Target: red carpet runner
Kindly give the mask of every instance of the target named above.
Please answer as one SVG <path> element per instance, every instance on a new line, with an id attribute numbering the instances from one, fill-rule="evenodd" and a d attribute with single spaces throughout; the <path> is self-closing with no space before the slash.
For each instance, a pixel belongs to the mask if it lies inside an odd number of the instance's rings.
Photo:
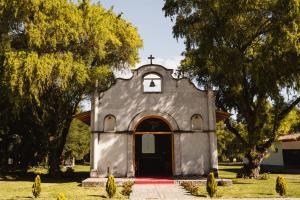
<path id="1" fill-rule="evenodd" d="M 135 178 L 135 184 L 174 184 L 174 180 L 170 178 L 166 177 L 138 177 L 140 178 Z"/>

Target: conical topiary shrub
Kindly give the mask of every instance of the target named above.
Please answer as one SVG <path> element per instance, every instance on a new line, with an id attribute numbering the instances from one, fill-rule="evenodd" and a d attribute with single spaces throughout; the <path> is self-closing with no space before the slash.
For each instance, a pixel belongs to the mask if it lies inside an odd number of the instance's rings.
<path id="1" fill-rule="evenodd" d="M 207 182 L 206 189 L 210 197 L 212 197 L 216 194 L 217 190 L 217 183 L 214 177 L 214 173 L 212 172 L 210 172 L 207 178 Z"/>
<path id="2" fill-rule="evenodd" d="M 39 175 L 38 175 L 35 177 L 35 181 L 32 187 L 32 192 L 34 197 L 36 198 L 40 195 L 41 191 L 41 180 Z"/>
<path id="3" fill-rule="evenodd" d="M 106 191 L 108 195 L 110 198 L 114 196 L 116 192 L 116 186 L 114 176 L 110 175 L 109 174 L 106 184 Z"/>
<path id="4" fill-rule="evenodd" d="M 285 178 L 281 176 L 278 176 L 276 180 L 276 192 L 280 194 L 281 196 L 286 195 L 287 189 L 287 184 Z"/>
<path id="5" fill-rule="evenodd" d="M 67 200 L 67 199 L 64 194 L 65 193 L 59 193 L 57 199 L 58 200 Z"/>

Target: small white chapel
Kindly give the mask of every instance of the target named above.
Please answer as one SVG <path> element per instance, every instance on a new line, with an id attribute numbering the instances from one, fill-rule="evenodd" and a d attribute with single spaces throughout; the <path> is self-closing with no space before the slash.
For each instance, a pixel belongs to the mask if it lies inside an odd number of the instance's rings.
<path id="1" fill-rule="evenodd" d="M 211 89 L 205 90 L 200 90 L 187 78 L 173 78 L 173 69 L 168 69 L 160 65 L 154 64 L 151 63 L 132 70 L 132 77 L 128 79 L 118 78 L 108 90 L 94 93 L 91 104 L 91 111 L 85 112 L 75 116 L 79 119 L 91 125 L 91 144 L 90 157 L 91 177 L 107 177 L 109 173 L 117 177 L 162 176 L 200 176 L 208 174 L 212 170 L 217 172 L 218 166 L 217 140 L 215 130 L 217 121 L 228 117 L 228 113 L 215 110 L 215 93 Z"/>

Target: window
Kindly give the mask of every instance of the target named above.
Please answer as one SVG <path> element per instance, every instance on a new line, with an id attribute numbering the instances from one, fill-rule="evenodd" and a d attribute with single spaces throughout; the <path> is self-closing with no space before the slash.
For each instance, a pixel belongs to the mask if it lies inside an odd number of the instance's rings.
<path id="1" fill-rule="evenodd" d="M 142 137 L 142 152 L 143 154 L 150 153 L 152 154 L 155 153 L 155 136 L 152 134 L 144 134 Z"/>
<path id="2" fill-rule="evenodd" d="M 113 115 L 109 115 L 105 117 L 104 122 L 104 132 L 111 132 L 115 131 L 116 127 L 116 119 Z"/>
<path id="3" fill-rule="evenodd" d="M 191 126 L 192 130 L 201 130 L 202 128 L 202 119 L 201 115 L 197 114 L 196 114 L 192 116 L 191 122 Z"/>
<path id="4" fill-rule="evenodd" d="M 162 90 L 162 80 L 160 76 L 154 73 L 150 73 L 143 77 L 143 91 L 148 93 L 155 92 L 161 92 Z"/>

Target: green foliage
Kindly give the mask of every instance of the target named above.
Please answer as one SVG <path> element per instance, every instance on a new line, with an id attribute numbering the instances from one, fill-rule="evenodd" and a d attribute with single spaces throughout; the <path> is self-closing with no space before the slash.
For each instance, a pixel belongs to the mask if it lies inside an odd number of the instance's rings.
<path id="1" fill-rule="evenodd" d="M 297 129 L 297 125 L 300 125 L 300 110 L 299 108 L 295 108 L 283 119 L 278 130 L 279 135 L 284 135 L 294 133 L 298 131 Z"/>
<path id="2" fill-rule="evenodd" d="M 114 196 L 115 195 L 117 186 L 116 187 L 114 176 L 110 175 L 109 174 L 106 184 L 106 191 L 107 193 L 110 198 Z"/>
<path id="3" fill-rule="evenodd" d="M 270 178 L 270 174 L 268 173 L 264 173 L 260 175 L 259 180 L 269 180 Z"/>
<path id="4" fill-rule="evenodd" d="M 216 128 L 216 132 L 218 140 L 217 139 L 218 146 L 217 144 L 219 161 L 230 161 L 232 162 L 234 158 L 238 161 L 242 161 L 244 157 L 244 153 L 246 150 L 245 146 L 241 144 L 241 143 L 226 127 L 223 121 L 221 121 L 217 123 Z M 244 128 L 245 128 L 241 123 L 233 122 L 234 123 L 236 128 L 237 128 L 241 131 L 240 132 L 244 133 Z"/>
<path id="5" fill-rule="evenodd" d="M 99 4 L 93 4 L 88 1 L 82 1 L 76 2 L 64 0 L 0 0 L 0 89 L 1 93 L 0 104 L 0 139 L 0 146 L 1 160 L 4 164 L 10 152 L 7 152 L 8 146 L 14 143 L 13 154 L 21 154 L 15 156 L 14 160 L 25 168 L 31 164 L 36 164 L 45 160 L 46 155 L 49 155 L 50 172 L 56 173 L 59 169 L 59 162 L 73 116 L 78 109 L 79 103 L 96 88 L 101 91 L 109 87 L 114 82 L 113 69 L 125 67 L 135 64 L 138 60 L 138 49 L 142 47 L 142 42 L 135 27 L 130 23 L 118 16 L 111 10 L 106 10 Z M 21 139 L 18 143 L 15 139 L 16 135 Z M 78 152 L 78 147 L 76 153 L 80 157 L 82 152 Z"/>
<path id="6" fill-rule="evenodd" d="M 90 148 L 90 135 L 89 126 L 85 124 L 79 120 L 75 119 L 73 119 L 71 124 L 67 138 L 66 145 L 65 143 L 63 154 L 67 157 L 73 157 L 77 160 L 82 160 L 87 153 L 88 155 Z"/>
<path id="7" fill-rule="evenodd" d="M 285 178 L 281 176 L 278 176 L 276 180 L 276 188 L 275 188 L 277 193 L 281 195 L 279 196 L 283 196 L 286 195 L 287 191 L 287 184 Z"/>
<path id="8" fill-rule="evenodd" d="M 215 179 L 214 174 L 213 172 L 210 172 L 207 178 L 207 182 L 206 189 L 209 196 L 211 197 L 215 196 L 215 195 L 217 191 L 217 183 Z"/>
<path id="9" fill-rule="evenodd" d="M 39 175 L 38 174 L 35 178 L 35 181 L 32 187 L 32 192 L 34 197 L 36 198 L 40 196 L 41 190 L 41 180 Z"/>
<path id="10" fill-rule="evenodd" d="M 223 180 L 221 180 L 217 182 L 217 185 L 220 186 L 229 186 L 232 184 L 228 182 Z"/>
<path id="11" fill-rule="evenodd" d="M 165 0 L 164 10 L 166 16 L 170 16 L 175 22 L 173 29 L 174 36 L 185 40 L 186 48 L 183 53 L 185 57 L 181 63 L 180 73 L 196 80 L 201 87 L 211 86 L 218 90 L 216 97 L 216 106 L 223 111 L 236 113 L 238 123 L 242 123 L 245 128 L 245 134 L 240 132 L 230 120 L 225 121 L 226 126 L 242 144 L 246 149 L 248 155 L 251 149 L 256 149 L 263 157 L 266 151 L 288 126 L 282 125 L 287 116 L 300 101 L 300 73 L 299 69 L 300 61 L 300 44 L 299 40 L 300 6 L 299 0 L 283 0 L 265 1 L 257 0 L 249 1 L 239 0 L 229 1 L 217 0 L 205 1 L 187 0 L 183 1 L 171 0 Z M 250 167 L 258 169 L 260 163 L 250 159 L 249 163 Z"/>
<path id="12" fill-rule="evenodd" d="M 123 183 L 123 188 L 121 192 L 121 194 L 125 196 L 129 196 L 132 191 L 132 187 L 134 183 L 133 181 L 127 181 Z"/>
<path id="13" fill-rule="evenodd" d="M 57 199 L 58 200 L 67 200 L 67 199 L 64 194 L 65 193 L 59 193 Z"/>
<path id="14" fill-rule="evenodd" d="M 180 185 L 189 192 L 193 195 L 198 196 L 199 194 L 199 185 L 196 185 L 194 184 L 190 181 L 182 181 Z"/>

